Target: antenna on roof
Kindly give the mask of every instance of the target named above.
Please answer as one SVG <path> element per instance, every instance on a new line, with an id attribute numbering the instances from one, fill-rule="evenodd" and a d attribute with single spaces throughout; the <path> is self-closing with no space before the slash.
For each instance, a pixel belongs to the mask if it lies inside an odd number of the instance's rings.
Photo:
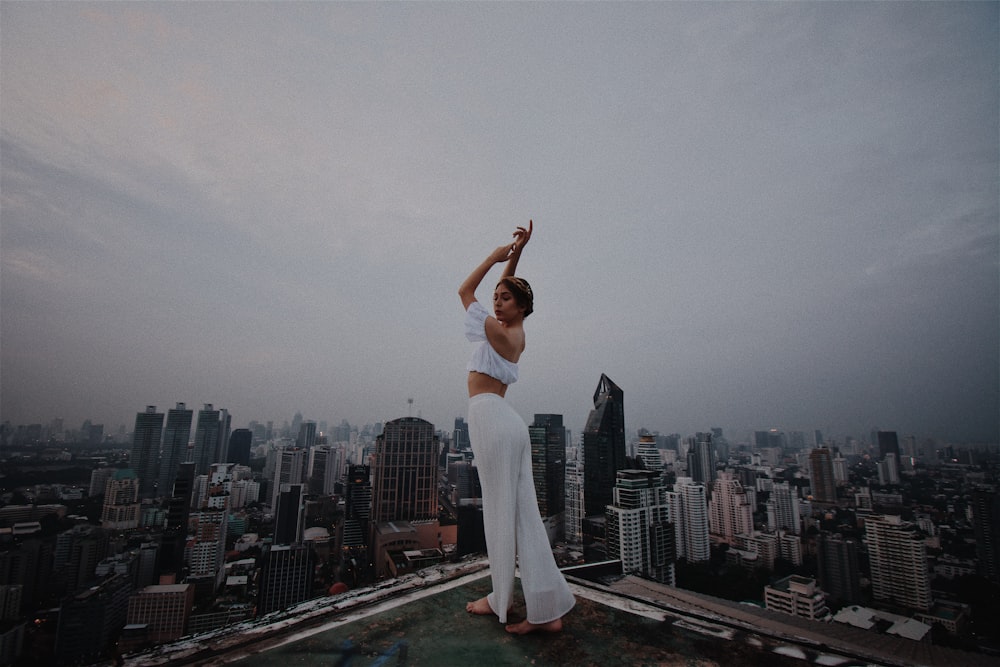
<path id="1" fill-rule="evenodd" d="M 414 402 L 414 400 L 412 397 L 407 399 L 408 407 L 408 417 L 412 417 L 412 406 Z"/>

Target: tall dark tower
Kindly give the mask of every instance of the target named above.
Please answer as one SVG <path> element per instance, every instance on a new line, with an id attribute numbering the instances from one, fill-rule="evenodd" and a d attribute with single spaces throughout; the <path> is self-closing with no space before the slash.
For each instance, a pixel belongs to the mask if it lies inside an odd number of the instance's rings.
<path id="1" fill-rule="evenodd" d="M 179 402 L 174 409 L 168 411 L 162 446 L 159 480 L 157 488 L 157 496 L 171 497 L 175 478 L 180 464 L 187 460 L 187 450 L 190 438 L 193 410 L 187 409 L 184 403 Z"/>
<path id="2" fill-rule="evenodd" d="M 565 479 L 566 431 L 563 425 L 563 416 L 558 414 L 535 414 L 533 423 L 529 427 L 532 456 L 532 464 L 533 478 L 540 512 L 551 540 L 560 539 L 563 527 L 565 507 Z"/>
<path id="3" fill-rule="evenodd" d="M 979 571 L 980 575 L 995 582 L 1000 584 L 1000 493 L 992 489 L 986 488 L 978 488 L 973 491 L 972 505 L 973 515 L 973 526 L 975 532 Z"/>
<path id="4" fill-rule="evenodd" d="M 712 433 L 698 432 L 687 455 L 688 476 L 692 478 L 694 482 L 700 482 L 710 488 L 716 477 L 716 451 L 714 446 Z"/>
<path id="5" fill-rule="evenodd" d="M 304 484 L 282 484 L 278 495 L 277 506 L 275 512 L 275 523 L 273 541 L 274 545 L 283 545 L 298 544 L 302 543 L 304 511 L 303 506 Z"/>
<path id="6" fill-rule="evenodd" d="M 839 534 L 823 531 L 818 534 L 817 548 L 818 582 L 831 599 L 841 604 L 856 603 L 861 600 L 860 585 L 860 574 L 858 556 L 858 545 L 855 540 L 843 537 Z"/>
<path id="7" fill-rule="evenodd" d="M 603 373 L 593 398 L 594 408 L 590 413 L 583 435 L 584 463 L 584 503 L 586 516 L 604 516 L 606 506 L 613 504 L 613 494 L 617 472 L 626 468 L 626 449 L 624 424 L 623 391 Z"/>
<path id="8" fill-rule="evenodd" d="M 238 465 L 249 466 L 253 439 L 253 434 L 251 430 L 247 429 L 235 429 L 230 436 L 226 462 L 240 464 Z"/>
<path id="9" fill-rule="evenodd" d="M 159 554 L 159 574 L 175 573 L 177 582 L 181 580 L 184 567 L 184 553 L 188 532 L 188 522 L 195 475 L 195 465 L 191 461 L 179 464 L 171 495 L 167 505 L 167 519 L 161 541 L 161 548 Z"/>
<path id="10" fill-rule="evenodd" d="M 884 460 L 887 453 L 894 453 L 898 462 L 900 459 L 900 452 L 897 434 L 895 431 L 878 431 L 877 434 L 879 460 Z"/>
<path id="11" fill-rule="evenodd" d="M 222 426 L 220 411 L 213 409 L 212 404 L 205 404 L 203 409 L 199 411 L 192 460 L 195 464 L 195 475 L 208 474 L 211 463 L 218 462 L 219 449 Z"/>
<path id="12" fill-rule="evenodd" d="M 138 476 L 140 484 L 140 497 L 145 499 L 154 497 L 160 469 L 160 448 L 164 417 L 163 413 L 158 413 L 155 406 L 148 406 L 144 412 L 137 413 L 136 417 L 131 455 L 130 466 Z"/>
<path id="13" fill-rule="evenodd" d="M 813 449 L 810 453 L 810 480 L 813 496 L 816 501 L 822 503 L 835 503 L 837 499 L 836 494 L 836 483 L 833 472 L 833 461 L 831 452 L 827 447 Z"/>
<path id="14" fill-rule="evenodd" d="M 437 502 L 439 442 L 431 423 L 419 418 L 407 417 L 394 420 L 387 423 L 382 434 L 376 438 L 372 483 L 373 499 L 371 520 L 376 523 L 395 520 L 413 521 L 432 520 L 438 517 Z"/>

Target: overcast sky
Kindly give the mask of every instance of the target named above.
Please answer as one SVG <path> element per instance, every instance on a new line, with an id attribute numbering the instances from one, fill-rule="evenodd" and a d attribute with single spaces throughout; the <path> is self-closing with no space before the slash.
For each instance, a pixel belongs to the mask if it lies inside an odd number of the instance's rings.
<path id="1" fill-rule="evenodd" d="M 518 270 L 535 287 L 536 311 L 526 322 L 527 348 L 508 398 L 528 422 L 535 413 L 560 413 L 578 435 L 603 372 L 624 390 L 627 426 L 688 435 L 717 425 L 733 435 L 771 427 L 865 437 L 875 427 L 923 437 L 997 442 L 1000 417 L 1000 224 L 998 220 L 998 3 L 70 3 L 2 2 L 1 102 L 2 419 L 22 423 L 131 425 L 147 404 L 226 407 L 238 428 L 253 420 L 382 421 L 414 414 L 447 429 L 466 411 L 465 367 L 473 345 L 464 340 L 457 287 L 473 267 L 531 217 L 536 229 Z M 499 266 L 478 291 L 489 299 Z"/>

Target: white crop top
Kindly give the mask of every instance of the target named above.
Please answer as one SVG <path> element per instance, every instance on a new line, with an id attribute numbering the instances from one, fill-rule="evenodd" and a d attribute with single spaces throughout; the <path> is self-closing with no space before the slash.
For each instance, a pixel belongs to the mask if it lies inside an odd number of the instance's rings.
<path id="1" fill-rule="evenodd" d="M 465 334 L 467 339 L 473 342 L 481 342 L 474 352 L 467 366 L 467 370 L 479 372 L 491 376 L 508 386 L 518 380 L 518 365 L 502 357 L 490 344 L 487 338 L 485 328 L 485 322 L 490 313 L 477 301 L 473 301 L 467 309 L 465 319 Z"/>

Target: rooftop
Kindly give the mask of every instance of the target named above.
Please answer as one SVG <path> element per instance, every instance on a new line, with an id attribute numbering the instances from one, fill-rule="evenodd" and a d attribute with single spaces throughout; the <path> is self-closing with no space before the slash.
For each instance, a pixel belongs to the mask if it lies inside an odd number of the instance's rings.
<path id="1" fill-rule="evenodd" d="M 756 665 L 780 667 L 810 665 L 933 665 L 970 667 L 997 663 L 993 659 L 829 623 L 812 622 L 750 606 L 691 593 L 630 576 L 606 585 L 566 574 L 579 603 L 565 619 L 564 632 L 554 635 L 509 636 L 494 617 L 469 616 L 464 604 L 489 592 L 490 585 L 485 560 L 454 566 L 438 566 L 374 587 L 314 600 L 262 619 L 199 635 L 143 653 L 126 657 L 126 665 L 264 665 L 281 664 L 368 667 L 372 665 L 443 666 L 562 665 L 685 665 L 738 667 Z M 518 594 L 511 621 L 523 617 L 523 602 Z"/>

